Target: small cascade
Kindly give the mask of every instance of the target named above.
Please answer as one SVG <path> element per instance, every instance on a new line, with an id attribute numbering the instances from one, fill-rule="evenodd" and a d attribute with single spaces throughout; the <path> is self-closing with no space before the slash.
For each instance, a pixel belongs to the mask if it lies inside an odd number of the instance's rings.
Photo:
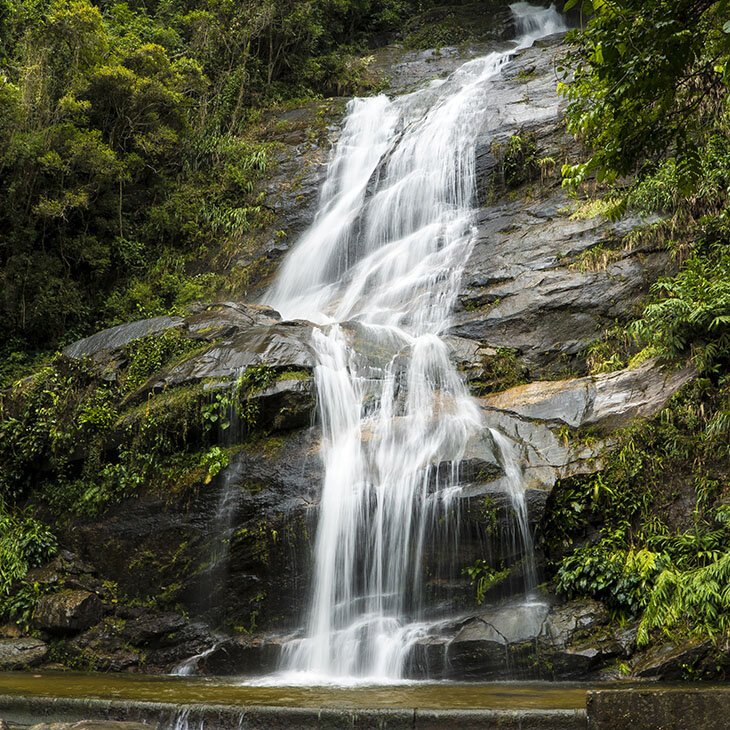
<path id="1" fill-rule="evenodd" d="M 210 709 L 200 705 L 182 706 L 169 721 L 162 721 L 158 723 L 158 730 L 218 730 L 223 727 L 242 730 L 246 714 L 245 710 L 235 713 L 227 712 L 225 718 L 217 717 Z"/>
<path id="2" fill-rule="evenodd" d="M 216 479 L 220 485 L 215 512 L 211 515 L 209 532 L 212 537 L 207 560 L 208 567 L 201 577 L 198 593 L 199 607 L 208 612 L 217 605 L 217 591 L 226 584 L 229 567 L 230 542 L 235 530 L 236 509 L 240 498 L 240 486 L 233 470 L 225 468 Z M 218 426 L 217 443 L 226 448 L 241 443 L 245 435 L 245 428 L 234 405 L 230 402 L 223 413 L 216 413 Z M 187 667 L 186 674 L 192 674 L 197 663 Z"/>
<path id="3" fill-rule="evenodd" d="M 214 652 L 218 647 L 220 642 L 217 642 L 205 650 L 184 660 L 174 667 L 170 673 L 172 676 L 193 676 L 197 674 L 199 663 L 200 661 Z"/>
<path id="4" fill-rule="evenodd" d="M 448 327 L 461 276 L 475 239 L 475 143 L 491 101 L 490 86 L 515 49 L 529 47 L 536 38 L 566 29 L 556 10 L 519 3 L 512 6 L 520 36 L 512 51 L 493 53 L 466 63 L 446 80 L 435 82 L 418 91 L 392 100 L 385 96 L 351 101 L 338 145 L 334 151 L 315 220 L 287 258 L 265 301 L 288 319 L 306 319 L 316 324 L 312 341 L 325 473 L 317 525 L 312 602 L 304 636 L 288 643 L 282 668 L 297 674 L 302 682 L 359 680 L 393 681 L 402 677 L 409 650 L 429 629 L 423 619 L 422 556 L 426 538 L 457 555 L 454 524 L 458 519 L 461 463 L 470 440 L 485 429 L 477 403 L 470 397 L 441 337 Z M 524 543 L 527 587 L 537 583 L 520 469 L 506 438 L 494 432 Z"/>
<path id="5" fill-rule="evenodd" d="M 517 532 L 521 541 L 520 550 L 512 550 L 522 554 L 522 570 L 524 577 L 525 595 L 529 597 L 530 593 L 537 585 L 537 572 L 534 545 L 530 529 L 524 484 L 524 474 L 516 450 L 516 444 L 496 429 L 490 428 L 493 439 L 499 450 L 502 464 L 504 470 L 506 486 L 511 502 L 517 525 Z"/>

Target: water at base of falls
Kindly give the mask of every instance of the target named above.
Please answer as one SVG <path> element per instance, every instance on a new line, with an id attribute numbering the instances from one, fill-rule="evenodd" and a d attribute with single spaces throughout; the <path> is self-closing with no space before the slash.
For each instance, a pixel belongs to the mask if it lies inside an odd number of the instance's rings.
<path id="1" fill-rule="evenodd" d="M 469 395 L 439 335 L 447 327 L 462 271 L 474 241 L 475 141 L 489 107 L 489 82 L 509 60 L 514 50 L 469 61 L 447 79 L 395 100 L 382 96 L 351 101 L 342 133 L 330 164 L 315 222 L 290 253 L 265 301 L 288 319 L 307 319 L 317 324 L 312 340 L 325 472 L 316 536 L 313 593 L 306 634 L 286 647 L 283 670 L 304 683 L 357 680 L 393 681 L 402 677 L 408 651 L 430 628 L 423 620 L 421 580 L 424 539 L 438 540 L 444 551 L 456 554 L 456 526 L 452 517 L 458 510 L 459 466 L 470 439 L 485 429 L 478 406 Z M 512 6 L 521 34 L 515 46 L 526 47 L 539 37 L 566 29 L 557 11 L 519 3 Z M 532 551 L 519 471 L 506 438 L 494 432 L 495 447 L 499 450 L 523 537 L 523 549 Z M 525 576 L 534 585 L 534 561 L 527 557 Z"/>

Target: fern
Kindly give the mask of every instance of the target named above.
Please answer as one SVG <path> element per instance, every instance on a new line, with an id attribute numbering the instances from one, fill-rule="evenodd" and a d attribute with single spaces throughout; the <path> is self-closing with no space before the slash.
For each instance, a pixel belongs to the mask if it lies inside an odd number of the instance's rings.
<path id="1" fill-rule="evenodd" d="M 637 642 L 641 647 L 647 644 L 652 630 L 661 629 L 666 632 L 682 624 L 689 630 L 699 630 L 711 633 L 730 629 L 730 552 L 725 552 L 721 557 L 704 567 L 682 571 L 673 566 L 666 568 L 657 578 L 639 626 Z"/>

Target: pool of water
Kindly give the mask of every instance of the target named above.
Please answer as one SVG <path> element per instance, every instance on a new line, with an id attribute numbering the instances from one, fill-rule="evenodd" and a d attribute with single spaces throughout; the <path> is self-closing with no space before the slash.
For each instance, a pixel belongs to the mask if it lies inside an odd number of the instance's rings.
<path id="1" fill-rule="evenodd" d="M 476 683 L 426 682 L 370 686 L 269 686 L 253 685 L 230 678 L 197 678 L 139 675 L 120 675 L 49 671 L 34 673 L 14 672 L 0 673 L 0 695 L 13 695 L 30 697 L 83 698 L 148 701 L 190 704 L 206 703 L 245 706 L 277 706 L 284 707 L 470 709 L 569 709 L 584 708 L 586 691 L 598 685 L 571 683 L 521 682 L 507 683 Z"/>

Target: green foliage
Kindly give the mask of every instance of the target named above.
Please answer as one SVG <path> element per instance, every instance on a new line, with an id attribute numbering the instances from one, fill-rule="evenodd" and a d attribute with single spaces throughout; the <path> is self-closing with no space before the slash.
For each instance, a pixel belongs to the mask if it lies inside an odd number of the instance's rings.
<path id="1" fill-rule="evenodd" d="M 475 392 L 481 395 L 486 393 L 497 392 L 528 382 L 529 378 L 529 373 L 518 357 L 517 353 L 509 348 L 498 348 L 494 355 L 486 356 L 482 359 L 482 367 L 470 383 Z"/>
<path id="2" fill-rule="evenodd" d="M 699 379 L 674 398 L 667 408 L 651 421 L 631 427 L 618 435 L 618 449 L 608 457 L 603 470 L 595 475 L 565 480 L 550 497 L 543 537 L 552 561 L 557 588 L 570 596 L 591 596 L 604 601 L 619 618 L 641 618 L 640 641 L 646 643 L 654 629 L 687 633 L 726 631 L 728 556 L 730 552 L 730 528 L 723 466 L 727 460 L 728 384 L 724 379 L 717 386 L 707 379 Z M 673 508 L 679 490 L 689 490 L 695 501 L 690 524 L 669 525 L 675 518 Z"/>
<path id="3" fill-rule="evenodd" d="M 478 606 L 483 603 L 486 593 L 491 589 L 503 581 L 510 574 L 510 569 L 508 568 L 498 571 L 490 567 L 485 560 L 479 559 L 473 565 L 465 567 L 462 572 L 470 577 L 471 583 L 475 588 L 476 592 L 476 599 Z"/>
<path id="4" fill-rule="evenodd" d="M 134 341 L 125 350 L 129 361 L 126 372 L 124 386 L 127 391 L 132 391 L 143 385 L 153 373 L 161 370 L 163 366 L 180 357 L 187 354 L 200 347 L 199 343 L 186 337 L 179 329 L 175 328 L 166 331 L 160 335 L 149 337 Z"/>
<path id="5" fill-rule="evenodd" d="M 586 162 L 564 168 L 565 180 L 572 186 L 580 185 L 591 173 L 597 173 L 599 181 L 610 181 L 634 171 L 647 160 L 656 160 L 668 152 L 673 153 L 683 194 L 695 188 L 700 179 L 699 151 L 713 132 L 713 121 L 721 116 L 726 91 L 730 38 L 724 30 L 726 20 L 725 3 L 717 0 L 680 0 L 674 2 L 627 0 L 589 1 L 582 5 L 593 14 L 585 29 L 571 33 L 572 49 L 563 60 L 564 79 L 559 88 L 570 100 L 567 114 L 569 131 L 584 138 L 591 147 L 591 155 Z"/>
<path id="6" fill-rule="evenodd" d="M 12 585 L 23 578 L 30 569 L 41 566 L 53 556 L 57 549 L 56 538 L 48 527 L 26 513 L 12 514 L 0 508 L 0 567 L 0 599 L 9 592 Z"/>
<path id="7" fill-rule="evenodd" d="M 277 376 L 273 369 L 262 365 L 247 369 L 228 390 L 207 391 L 202 384 L 175 388 L 156 394 L 140 389 L 152 374 L 172 365 L 177 359 L 200 347 L 199 342 L 185 337 L 181 329 L 171 329 L 161 335 L 138 340 L 125 347 L 124 367 L 118 368 L 114 379 L 105 379 L 104 366 L 58 356 L 37 373 L 6 392 L 0 402 L 0 501 L 15 506 L 31 500 L 45 502 L 61 518 L 70 514 L 99 514 L 119 499 L 150 489 L 165 493 L 190 489 L 208 482 L 228 464 L 229 452 L 214 444 L 234 416 L 244 427 L 235 433 L 236 444 L 260 431 L 258 406 L 254 396 Z"/>
<path id="8" fill-rule="evenodd" d="M 730 230 L 724 213 L 716 219 L 707 222 L 693 254 L 676 277 L 665 277 L 656 282 L 651 289 L 655 299 L 645 309 L 641 318 L 632 325 L 632 332 L 640 341 L 652 345 L 660 356 L 669 359 L 691 356 L 703 373 L 721 372 L 730 354 L 730 257 L 727 244 L 730 239 Z"/>
<path id="9" fill-rule="evenodd" d="M 515 188 L 533 179 L 538 173 L 540 168 L 534 134 L 526 133 L 521 135 L 515 134 L 510 137 L 502 161 L 505 185 L 509 188 Z"/>
<path id="10" fill-rule="evenodd" d="M 648 604 L 641 620 L 637 641 L 640 646 L 648 643 L 650 630 L 661 629 L 666 633 L 679 627 L 692 631 L 700 630 L 711 633 L 718 631 L 725 633 L 730 629 L 730 553 L 726 550 L 722 555 L 708 565 L 694 569 L 682 570 L 674 566 L 667 566 L 655 580 Z"/>
<path id="11" fill-rule="evenodd" d="M 258 424 L 259 405 L 251 396 L 264 389 L 277 377 L 276 372 L 272 367 L 263 364 L 249 367 L 240 374 L 231 390 L 216 393 L 214 399 L 203 408 L 203 419 L 209 424 L 216 424 L 223 430 L 228 429 L 234 416 L 240 422 L 249 433 L 253 433 Z"/>
<path id="12" fill-rule="evenodd" d="M 571 555 L 563 560 L 556 574 L 556 586 L 559 591 L 571 597 L 580 596 L 590 596 L 605 602 L 607 606 L 623 617 L 634 618 L 645 608 L 648 597 L 648 588 L 652 586 L 662 568 L 662 560 L 659 554 L 644 549 L 634 550 L 612 549 L 611 543 L 605 541 L 596 545 L 579 548 Z"/>
<path id="13" fill-rule="evenodd" d="M 256 139 L 261 110 L 292 99 L 368 92 L 380 83 L 363 48 L 373 35 L 394 30 L 408 16 L 432 5 L 424 0 L 255 0 L 245 3 L 204 1 L 200 4 L 91 4 L 89 0 L 17 1 L 0 14 L 0 263 L 0 355 L 47 350 L 106 326 L 136 318 L 180 311 L 187 304 L 226 289 L 247 286 L 246 277 L 230 277 L 230 260 L 244 238 L 269 220 L 256 189 L 259 178 L 270 167 L 272 145 Z M 14 378 L 21 367 L 2 366 Z"/>
<path id="14" fill-rule="evenodd" d="M 605 217 L 617 218 L 630 207 L 644 214 L 662 213 L 665 219 L 631 235 L 626 242 L 670 247 L 680 268 L 678 273 L 654 283 L 650 302 L 630 331 L 646 351 L 668 360 L 692 359 L 703 373 L 724 373 L 729 355 L 727 326 L 730 320 L 727 285 L 729 231 L 726 212 L 730 187 L 730 139 L 726 103 L 730 73 L 730 46 L 725 3 L 711 0 L 682 0 L 678 3 L 592 0 L 582 5 L 592 16 L 584 29 L 570 34 L 571 49 L 563 60 L 564 82 L 559 86 L 570 101 L 567 112 L 568 130 L 585 141 L 590 151 L 587 161 L 563 168 L 564 185 L 576 190 L 594 174 L 599 183 L 610 183 L 603 200 Z"/>
<path id="15" fill-rule="evenodd" d="M 214 446 L 201 457 L 200 464 L 208 470 L 204 481 L 206 484 L 210 483 L 215 476 L 223 469 L 228 466 L 229 460 L 228 454 L 218 446 Z"/>
<path id="16" fill-rule="evenodd" d="M 22 582 L 28 571 L 45 563 L 57 552 L 57 541 L 50 528 L 30 515 L 30 511 L 8 512 L 0 499 L 0 619 L 15 621 L 24 630 L 28 630 L 36 603 L 43 591 L 42 587 L 35 583 Z"/>

